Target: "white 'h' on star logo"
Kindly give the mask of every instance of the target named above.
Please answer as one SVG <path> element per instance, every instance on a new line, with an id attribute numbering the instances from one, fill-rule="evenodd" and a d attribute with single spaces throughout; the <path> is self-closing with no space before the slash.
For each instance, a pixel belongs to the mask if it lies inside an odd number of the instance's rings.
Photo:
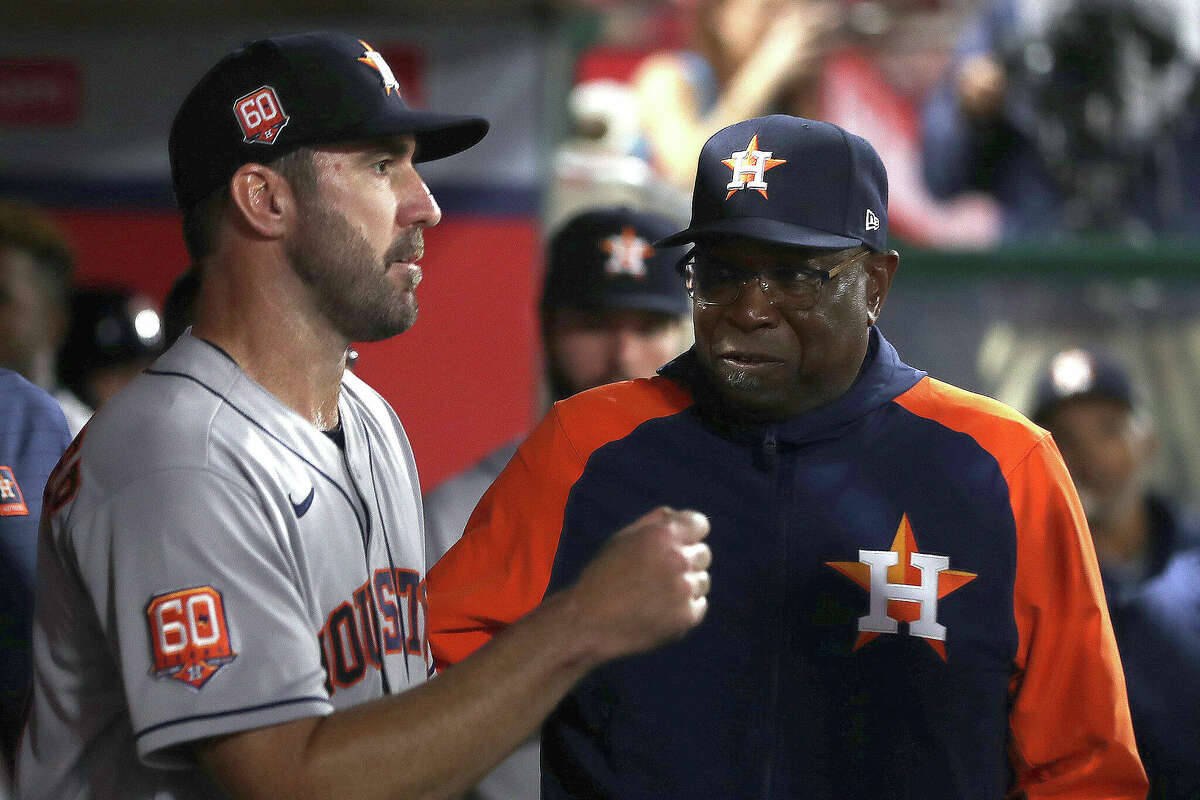
<path id="1" fill-rule="evenodd" d="M 937 622 L 938 574 L 950 567 L 948 556 L 914 552 L 909 554 L 910 564 L 921 571 L 921 583 L 917 585 L 890 583 L 887 579 L 887 568 L 899 564 L 900 553 L 893 550 L 883 551 L 859 550 L 859 561 L 870 566 L 870 591 L 869 614 L 859 618 L 858 630 L 862 632 L 893 633 L 898 632 L 898 621 L 887 615 L 887 604 L 889 600 L 917 602 L 920 607 L 920 619 L 909 624 L 909 634 L 923 638 L 945 641 L 946 627 Z"/>

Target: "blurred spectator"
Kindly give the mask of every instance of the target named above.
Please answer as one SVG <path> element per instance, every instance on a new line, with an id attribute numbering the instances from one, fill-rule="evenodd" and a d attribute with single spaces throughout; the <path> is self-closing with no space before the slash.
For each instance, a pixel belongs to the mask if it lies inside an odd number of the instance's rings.
<path id="1" fill-rule="evenodd" d="M 682 248 L 655 250 L 649 244 L 677 230 L 676 224 L 664 218 L 623 208 L 588 210 L 569 220 L 552 238 L 548 246 L 547 267 L 540 307 L 548 392 L 554 401 L 602 384 L 653 375 L 655 370 L 686 349 L 690 305 L 676 264 L 682 255 Z M 521 435 L 431 491 L 425 498 L 427 564 L 432 565 L 460 538 L 473 508 L 516 451 Z M 477 800 L 523 800 L 540 797 L 539 747 L 537 741 L 526 744 L 505 761 L 469 796 Z"/>
<path id="2" fill-rule="evenodd" d="M 69 295 L 72 281 L 73 255 L 64 235 L 46 213 L 32 205 L 0 199 L 0 366 L 18 372 L 31 382 L 54 395 L 66 415 L 72 435 L 76 434 L 90 416 L 91 410 L 69 393 L 58 388 L 55 369 L 56 357 L 66 335 L 69 317 Z"/>
<path id="3" fill-rule="evenodd" d="M 919 106 L 942 69 L 957 13 L 937 0 L 701 0 L 692 6 L 694 49 L 662 52 L 647 58 L 632 80 L 639 100 L 643 139 L 635 152 L 649 159 L 654 168 L 689 200 L 696 156 L 707 137 L 725 124 L 761 114 L 780 112 L 835 122 L 875 142 L 889 173 L 889 218 L 895 234 L 914 244 L 929 246 L 983 247 L 998 239 L 999 223 L 995 203 L 979 191 L 942 202 L 931 195 L 921 174 Z"/>
<path id="4" fill-rule="evenodd" d="M 160 315 L 148 298 L 124 288 L 81 288 L 72 294 L 70 326 L 59 357 L 58 371 L 62 385 L 90 407 L 96 410 L 149 365 L 162 352 L 163 336 Z"/>
<path id="5" fill-rule="evenodd" d="M 969 189 L 983 189 L 996 197 L 1002 208 L 1004 235 L 1011 240 L 1100 233 L 1140 242 L 1153 236 L 1200 237 L 1200 106 L 1198 16 L 1187 8 L 1191 0 L 992 0 L 961 36 L 954 63 L 924 109 L 924 177 L 937 197 L 949 197 Z"/>
<path id="6" fill-rule="evenodd" d="M 818 119 L 817 94 L 820 65 L 840 16 L 833 0 L 698 0 L 694 5 L 695 51 L 665 52 L 648 58 L 634 79 L 649 160 L 668 181 L 685 193 L 691 191 L 695 175 L 696 157 L 705 141 L 716 131 L 737 121 L 774 112 Z"/>
<path id="7" fill-rule="evenodd" d="M 1078 490 L 1094 540 L 1125 671 L 1138 746 L 1151 783 L 1150 799 L 1195 800 L 1200 792 L 1200 652 L 1200 527 L 1148 484 L 1156 443 L 1152 422 L 1142 412 L 1126 369 L 1108 354 L 1076 348 L 1056 354 L 1036 383 L 1032 419 L 1052 432 Z"/>
<path id="8" fill-rule="evenodd" d="M 43 492 L 48 476 L 71 440 L 61 409 L 50 396 L 17 373 L 0 368 L 0 398 L 5 412 L 0 417 L 0 794 L 10 778 L 23 722 L 32 669 L 30 648 L 34 600 L 37 532 L 41 515 Z"/>
<path id="9" fill-rule="evenodd" d="M 664 183 L 637 153 L 640 139 L 640 123 L 633 90 L 628 84 L 612 79 L 595 79 L 581 82 L 572 88 L 567 98 L 568 136 L 555 151 L 550 184 L 543 214 L 543 227 L 554 231 L 566 220 L 587 209 L 605 206 L 628 206 L 636 208 L 652 208 L 665 215 L 686 218 L 688 208 L 687 197 Z"/>

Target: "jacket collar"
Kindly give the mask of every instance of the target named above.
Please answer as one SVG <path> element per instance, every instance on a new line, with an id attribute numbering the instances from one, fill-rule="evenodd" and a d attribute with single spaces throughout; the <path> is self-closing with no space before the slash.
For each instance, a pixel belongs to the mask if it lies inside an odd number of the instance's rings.
<path id="1" fill-rule="evenodd" d="M 683 386 L 693 394 L 699 413 L 712 426 L 723 434 L 740 441 L 759 441 L 771 437 L 782 443 L 794 444 L 835 437 L 844 428 L 874 410 L 888 403 L 920 381 L 927 374 L 903 363 L 894 347 L 885 339 L 877 327 L 871 327 L 868 350 L 858 376 L 850 387 L 842 396 L 823 406 L 801 413 L 781 422 L 748 424 L 737 422 L 713 390 L 692 348 L 660 369 L 659 374 Z"/>

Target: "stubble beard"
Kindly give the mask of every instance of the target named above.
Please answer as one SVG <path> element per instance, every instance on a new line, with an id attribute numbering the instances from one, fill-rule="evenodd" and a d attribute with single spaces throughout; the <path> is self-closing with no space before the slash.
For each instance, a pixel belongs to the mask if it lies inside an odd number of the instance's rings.
<path id="1" fill-rule="evenodd" d="M 317 310 L 338 331 L 351 341 L 366 342 L 383 340 L 405 332 L 415 323 L 418 312 L 415 283 L 397 284 L 388 273 L 393 262 L 413 263 L 423 256 L 423 234 L 419 227 L 412 227 L 392 245 L 382 259 L 376 256 L 366 238 L 341 214 L 317 201 L 307 201 L 300 208 L 300 234 L 288 244 L 287 254 L 293 270 L 312 291 Z"/>

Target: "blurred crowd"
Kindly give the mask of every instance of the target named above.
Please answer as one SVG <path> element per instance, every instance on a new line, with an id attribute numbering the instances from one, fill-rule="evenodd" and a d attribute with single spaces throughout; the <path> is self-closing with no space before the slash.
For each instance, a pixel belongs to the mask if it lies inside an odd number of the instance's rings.
<path id="1" fill-rule="evenodd" d="M 1101 237 L 1132 246 L 1200 238 L 1200 14 L 1190 0 L 680 0 L 674 3 L 583 4 L 602 22 L 599 34 L 580 54 L 581 76 L 566 99 L 568 134 L 553 151 L 543 213 L 547 271 L 539 311 L 547 367 L 543 399 L 557 399 L 599 383 L 648 374 L 687 346 L 687 300 L 674 274 L 675 261 L 647 244 L 686 218 L 698 151 L 709 135 L 737 120 L 776 112 L 833 121 L 875 143 L 889 170 L 892 231 L 903 247 L 980 247 Z M 1127 674 L 1136 731 L 1155 798 L 1200 798 L 1200 537 L 1200 528 L 1180 501 L 1154 488 L 1155 423 L 1127 364 L 1080 341 L 1044 364 L 1026 413 L 1053 433 L 1084 501 Z M 74 247 L 47 211 L 13 198 L 0 201 L 0 364 L 56 399 L 74 437 L 92 413 L 156 358 L 188 323 L 197 275 L 185 272 L 162 309 L 136 287 L 93 284 L 75 273 Z M 17 531 L 4 516 L 0 550 L 4 579 L 0 625 L 4 759 L 11 758 L 26 691 L 33 550 L 28 527 Z M 509 443 L 482 465 L 486 477 L 460 476 L 432 495 L 430 563 L 458 537 L 470 509 L 516 446 Z M 537 755 L 526 752 L 496 788 L 481 787 L 479 796 L 530 797 Z M 641 271 L 659 283 L 629 290 L 627 275 Z M 41 495 L 41 487 L 20 483 L 25 497 Z"/>

